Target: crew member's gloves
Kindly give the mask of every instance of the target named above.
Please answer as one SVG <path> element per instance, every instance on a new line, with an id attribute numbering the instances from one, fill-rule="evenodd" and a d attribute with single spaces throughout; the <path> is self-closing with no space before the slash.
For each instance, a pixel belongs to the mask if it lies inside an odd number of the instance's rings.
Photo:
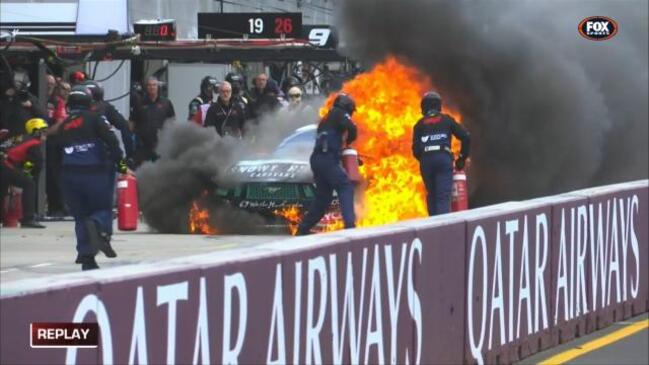
<path id="1" fill-rule="evenodd" d="M 23 172 L 27 175 L 31 177 L 32 177 L 33 167 L 34 169 L 34 164 L 30 161 L 26 161 L 23 165 Z"/>
<path id="2" fill-rule="evenodd" d="M 456 160 L 455 162 L 455 166 L 457 170 L 461 170 L 464 169 L 465 165 L 465 159 L 463 156 L 459 156 Z"/>
<path id="3" fill-rule="evenodd" d="M 120 174 L 126 174 L 128 170 L 128 166 L 126 160 L 122 159 L 121 159 L 118 164 L 118 168 L 117 169 Z"/>

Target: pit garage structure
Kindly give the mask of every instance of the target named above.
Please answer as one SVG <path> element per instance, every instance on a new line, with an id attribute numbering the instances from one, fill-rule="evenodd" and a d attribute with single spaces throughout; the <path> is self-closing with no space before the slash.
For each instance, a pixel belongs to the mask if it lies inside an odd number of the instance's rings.
<path id="1" fill-rule="evenodd" d="M 196 78 L 209 72 L 221 81 L 229 71 L 239 70 L 231 64 L 258 66 L 244 73 L 267 72 L 279 79 L 280 87 L 283 81 L 299 73 L 304 77 L 299 82 L 307 94 L 320 93 L 325 94 L 340 87 L 343 81 L 358 71 L 356 63 L 338 53 L 333 42 L 328 42 L 326 46 L 315 45 L 305 39 L 290 38 L 270 39 L 214 39 L 159 41 L 141 41 L 139 35 L 110 33 L 104 36 L 57 35 L 29 36 L 4 32 L 0 41 L 1 78 L 11 77 L 12 69 L 19 67 L 27 71 L 32 81 L 30 92 L 39 97 L 44 107 L 47 99 L 45 76 L 49 73 L 65 76 L 76 70 L 86 71 L 91 77 L 95 76 L 99 63 L 111 64 L 110 69 L 95 79 L 105 80 L 106 100 L 113 102 L 123 115 L 128 115 L 128 96 L 131 91 L 131 83 L 141 81 L 152 75 L 166 81 L 161 92 L 175 102 L 177 115 L 184 119 L 185 107 L 198 90 L 198 83 L 184 73 Z M 37 204 L 37 212 L 42 215 L 45 210 L 45 171 L 40 175 Z M 169 77 L 169 69 L 175 67 L 178 75 L 175 79 L 186 83 L 181 87 L 175 87 Z M 122 69 L 123 64 L 129 65 Z"/>

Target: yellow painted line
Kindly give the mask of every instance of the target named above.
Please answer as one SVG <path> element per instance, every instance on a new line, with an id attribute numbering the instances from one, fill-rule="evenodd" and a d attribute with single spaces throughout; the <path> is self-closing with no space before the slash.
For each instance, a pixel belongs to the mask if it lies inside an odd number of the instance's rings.
<path id="1" fill-rule="evenodd" d="M 562 364 L 575 358 L 617 341 L 649 327 L 649 319 L 637 322 L 601 337 L 586 343 L 576 348 L 571 349 L 553 356 L 539 363 L 542 365 L 553 365 Z"/>
<path id="2" fill-rule="evenodd" d="M 227 244 L 222 244 L 216 247 L 217 250 L 220 250 L 232 248 L 240 245 L 236 243 L 225 243 Z"/>

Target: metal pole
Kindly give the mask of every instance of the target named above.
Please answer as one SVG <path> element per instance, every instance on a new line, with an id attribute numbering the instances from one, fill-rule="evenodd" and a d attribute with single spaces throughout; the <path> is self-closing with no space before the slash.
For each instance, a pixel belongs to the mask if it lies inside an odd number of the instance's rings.
<path id="1" fill-rule="evenodd" d="M 43 59 L 39 59 L 38 68 L 38 98 L 42 108 L 45 110 L 47 109 L 47 101 L 48 97 L 47 92 L 46 70 L 47 70 L 46 64 Z M 42 168 L 38 178 L 37 184 L 36 207 L 36 212 L 38 216 L 43 216 L 45 212 L 46 198 L 46 168 Z M 45 144 L 41 144 L 40 148 L 45 157 L 44 161 L 47 161 Z"/>

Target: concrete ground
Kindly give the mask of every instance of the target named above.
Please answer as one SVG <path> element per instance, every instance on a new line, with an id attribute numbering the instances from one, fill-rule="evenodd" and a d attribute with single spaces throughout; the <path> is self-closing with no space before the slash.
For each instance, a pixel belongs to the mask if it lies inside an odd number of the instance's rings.
<path id="1" fill-rule="evenodd" d="M 567 361 L 565 364 L 598 364 L 605 365 L 614 364 L 618 365 L 635 364 L 649 364 L 649 329 L 645 328 L 644 329 L 621 339 L 583 354 L 573 359 Z M 604 329 L 600 330 L 553 348 L 544 351 L 522 360 L 518 364 L 522 365 L 535 364 L 541 363 L 557 355 L 573 349 L 582 349 L 587 344 L 610 335 L 640 321 L 647 321 L 649 317 L 649 313 L 645 313 L 639 316 L 634 317 L 624 321 L 618 322 Z"/>
<path id="2" fill-rule="evenodd" d="M 80 271 L 80 265 L 73 263 L 76 257 L 74 227 L 74 222 L 44 222 L 47 228 L 41 229 L 0 228 L 0 284 L 12 281 Z M 132 232 L 121 232 L 115 226 L 112 244 L 118 255 L 112 259 L 107 258 L 101 253 L 97 255 L 97 261 L 100 267 L 104 268 L 141 263 L 230 249 L 253 246 L 286 238 L 286 235 L 227 235 L 215 236 L 160 234 L 149 233 L 146 225 L 140 224 L 139 230 Z"/>

